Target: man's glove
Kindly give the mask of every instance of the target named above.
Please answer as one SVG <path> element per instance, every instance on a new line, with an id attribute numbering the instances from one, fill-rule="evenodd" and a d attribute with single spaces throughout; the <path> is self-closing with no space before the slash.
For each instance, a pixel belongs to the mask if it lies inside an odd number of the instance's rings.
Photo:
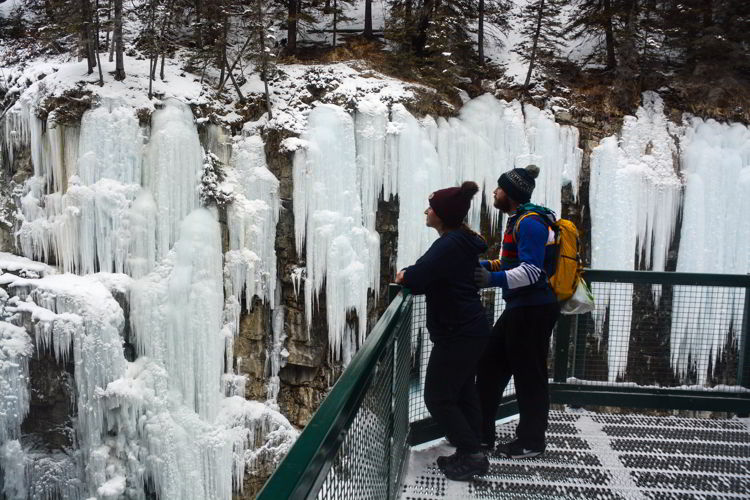
<path id="1" fill-rule="evenodd" d="M 486 288 L 490 286 L 491 278 L 491 272 L 486 269 L 480 265 L 474 269 L 474 280 L 476 285 L 480 288 Z"/>

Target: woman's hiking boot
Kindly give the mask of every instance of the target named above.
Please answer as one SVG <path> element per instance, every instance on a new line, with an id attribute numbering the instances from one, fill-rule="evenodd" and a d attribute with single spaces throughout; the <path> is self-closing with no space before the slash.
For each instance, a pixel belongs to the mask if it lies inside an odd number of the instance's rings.
<path id="1" fill-rule="evenodd" d="M 481 476 L 486 474 L 489 469 L 489 460 L 482 451 L 473 453 L 464 453 L 458 452 L 450 457 L 439 457 L 446 459 L 441 469 L 448 479 L 459 481 L 467 481 L 476 476 Z"/>

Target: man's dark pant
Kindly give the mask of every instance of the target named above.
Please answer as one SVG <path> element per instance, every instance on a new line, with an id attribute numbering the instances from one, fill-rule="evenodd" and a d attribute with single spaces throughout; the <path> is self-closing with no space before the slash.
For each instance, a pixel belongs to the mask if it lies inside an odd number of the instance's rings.
<path id="1" fill-rule="evenodd" d="M 436 339 L 427 366 L 424 393 L 425 404 L 433 418 L 445 433 L 450 442 L 461 452 L 473 453 L 481 450 L 479 438 L 481 416 L 475 381 L 475 375 L 479 359 L 485 350 L 489 337 L 479 337 L 457 336 L 448 338 Z"/>
<path id="2" fill-rule="evenodd" d="M 482 412 L 481 435 L 483 442 L 495 443 L 495 418 L 502 393 L 513 375 L 520 416 L 515 435 L 522 445 L 534 449 L 543 449 L 545 445 L 545 432 L 547 428 L 549 401 L 547 358 L 551 333 L 559 314 L 559 307 L 557 303 L 511 308 L 504 311 L 493 328 L 491 339 L 478 365 L 476 382 Z"/>

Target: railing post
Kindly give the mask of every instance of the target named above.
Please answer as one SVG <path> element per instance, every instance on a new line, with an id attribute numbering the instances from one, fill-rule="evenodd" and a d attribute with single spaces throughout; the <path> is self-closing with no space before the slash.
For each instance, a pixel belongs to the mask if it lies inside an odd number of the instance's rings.
<path id="1" fill-rule="evenodd" d="M 567 373 L 569 350 L 571 323 L 570 315 L 560 314 L 558 319 L 556 336 L 555 341 L 554 372 L 553 378 L 554 382 L 564 383 L 567 379 Z"/>
<path id="2" fill-rule="evenodd" d="M 388 295 L 388 303 L 392 302 L 401 290 L 402 289 L 401 285 L 394 283 L 389 283 L 388 288 L 387 297 Z"/>
<path id="3" fill-rule="evenodd" d="M 746 287 L 745 290 L 742 327 L 740 333 L 740 348 L 738 368 L 738 385 L 746 388 L 750 388 L 750 287 Z M 743 417 L 747 417 L 747 414 L 742 414 Z"/>

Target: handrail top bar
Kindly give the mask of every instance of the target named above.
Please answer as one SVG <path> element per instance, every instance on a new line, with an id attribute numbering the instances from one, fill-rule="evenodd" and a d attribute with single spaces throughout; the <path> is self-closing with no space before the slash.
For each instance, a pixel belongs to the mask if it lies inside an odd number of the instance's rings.
<path id="1" fill-rule="evenodd" d="M 290 451 L 267 481 L 255 500 L 269 500 L 305 498 L 315 483 L 324 464 L 326 451 L 334 446 L 338 437 L 338 433 L 351 409 L 351 401 L 364 392 L 375 365 L 387 345 L 392 328 L 409 296 L 408 290 L 401 290 L 389 305 L 373 328 L 356 354 L 302 432 Z"/>
<path id="2" fill-rule="evenodd" d="M 586 281 L 601 282 L 613 282 L 679 285 L 716 286 L 737 287 L 750 287 L 750 275 L 744 274 L 720 274 L 675 272 L 606 270 L 602 269 L 590 269 L 586 268 L 583 275 Z"/>

